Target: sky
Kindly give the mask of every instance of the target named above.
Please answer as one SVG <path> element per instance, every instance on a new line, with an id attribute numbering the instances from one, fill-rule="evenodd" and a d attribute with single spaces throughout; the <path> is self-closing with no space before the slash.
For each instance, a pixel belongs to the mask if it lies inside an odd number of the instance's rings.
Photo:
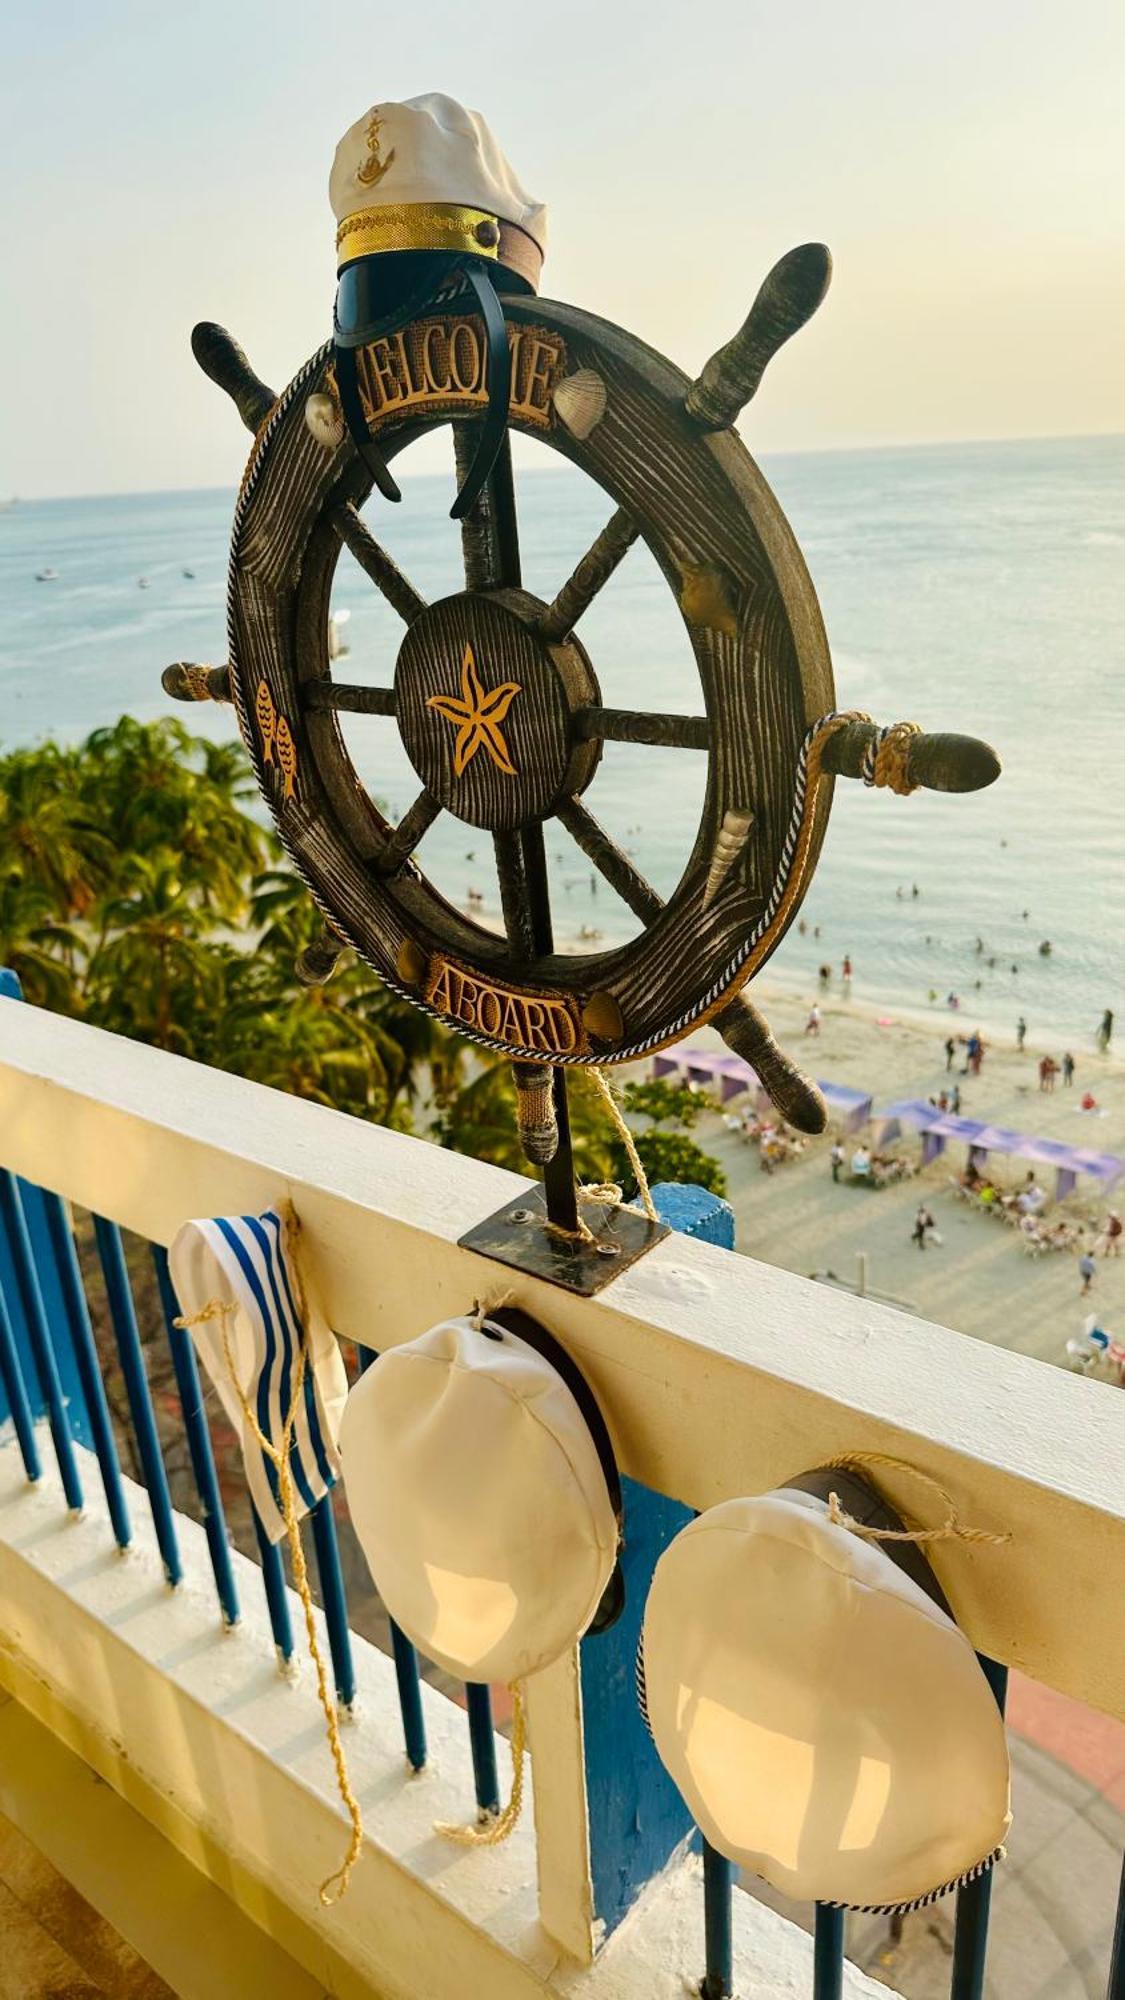
<path id="1" fill-rule="evenodd" d="M 187 342 L 197 318 L 226 323 L 266 382 L 279 389 L 330 332 L 335 242 L 326 184 L 336 139 L 372 103 L 441 89 L 485 113 L 526 187 L 549 206 L 550 245 L 543 289 L 618 321 L 694 373 L 743 319 L 764 272 L 790 245 L 816 237 L 833 248 L 835 281 L 820 314 L 777 359 L 741 429 L 754 451 L 1125 431 L 1125 4 L 1114 0 L 675 0 L 574 0 L 566 7 L 326 0 L 35 0 L 0 0 L 0 363 L 8 387 L 0 436 L 0 497 L 233 485 L 246 450 L 230 405 L 197 371 Z"/>

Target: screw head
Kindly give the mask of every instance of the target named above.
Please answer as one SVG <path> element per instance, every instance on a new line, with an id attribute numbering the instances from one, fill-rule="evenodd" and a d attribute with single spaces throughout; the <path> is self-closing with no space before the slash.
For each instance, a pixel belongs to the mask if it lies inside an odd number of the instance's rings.
<path id="1" fill-rule="evenodd" d="M 500 232 L 497 223 L 490 219 L 485 219 L 478 223 L 474 232 L 476 239 L 483 247 L 492 248 L 499 244 Z"/>

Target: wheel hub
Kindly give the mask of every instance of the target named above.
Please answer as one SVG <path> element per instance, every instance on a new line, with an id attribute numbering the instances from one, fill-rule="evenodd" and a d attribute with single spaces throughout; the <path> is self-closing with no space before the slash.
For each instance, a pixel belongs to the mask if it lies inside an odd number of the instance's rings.
<path id="1" fill-rule="evenodd" d="M 418 775 L 440 805 L 468 824 L 496 832 L 509 831 L 547 816 L 562 797 L 578 795 L 589 784 L 600 756 L 599 742 L 580 740 L 573 721 L 577 711 L 600 701 L 597 682 L 585 650 L 572 635 L 559 644 L 544 642 L 535 627 L 546 606 L 527 592 L 510 590 L 485 594 L 465 592 L 430 605 L 407 629 L 395 669 L 395 708 L 403 744 Z"/>

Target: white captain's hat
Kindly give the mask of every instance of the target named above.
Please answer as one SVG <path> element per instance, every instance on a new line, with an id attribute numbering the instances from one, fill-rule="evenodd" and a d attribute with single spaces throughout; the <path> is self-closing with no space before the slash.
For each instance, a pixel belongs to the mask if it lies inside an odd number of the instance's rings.
<path id="1" fill-rule="evenodd" d="M 337 288 L 334 319 L 336 381 L 347 431 L 380 491 L 390 500 L 402 498 L 367 424 L 358 387 L 355 350 L 398 330 L 427 311 L 466 307 L 482 316 L 487 338 L 487 410 L 480 426 L 475 457 L 452 511 L 456 519 L 469 513 L 491 470 L 503 440 L 509 407 L 510 363 L 501 294 L 536 292 L 546 243 L 546 210 L 525 192 L 483 118 L 439 92 L 396 103 L 375 104 L 350 127 L 338 145 L 328 187 L 337 225 Z"/>
<path id="2" fill-rule="evenodd" d="M 546 244 L 546 210 L 524 190 L 483 117 L 442 93 L 429 93 L 403 102 L 376 104 L 351 126 L 338 144 L 329 183 L 330 202 L 337 221 L 338 267 L 359 258 L 395 251 L 452 252 L 484 257 L 515 273 L 532 290 L 536 289 Z"/>
<path id="3" fill-rule="evenodd" d="M 839 1522 L 818 1492 L 824 1476 L 810 1474 L 802 1486 L 716 1505 L 688 1525 L 659 1558 L 647 1603 L 637 1670 L 641 1700 L 658 1752 L 709 1844 L 789 1897 L 865 1909 L 898 1910 L 929 1901 L 983 1871 L 998 1857 L 1009 1826 L 1009 1765 L 1002 1717 L 972 1647 L 941 1602 L 903 1569 L 905 1545 L 893 1543 L 898 1561 Z M 830 1487 L 845 1490 L 846 1475 L 836 1470 Z"/>

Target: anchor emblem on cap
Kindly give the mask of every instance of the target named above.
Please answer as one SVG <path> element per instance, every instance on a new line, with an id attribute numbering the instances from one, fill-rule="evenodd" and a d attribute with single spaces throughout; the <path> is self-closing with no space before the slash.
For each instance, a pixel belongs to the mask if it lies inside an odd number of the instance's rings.
<path id="1" fill-rule="evenodd" d="M 356 172 L 356 179 L 365 186 L 374 186 L 382 179 L 394 160 L 396 150 L 392 148 L 385 160 L 380 160 L 380 133 L 384 121 L 377 115 L 373 115 L 367 128 L 366 141 L 368 152 L 365 162 Z"/>
<path id="2" fill-rule="evenodd" d="M 454 775 L 459 778 L 482 746 L 499 770 L 511 776 L 517 776 L 500 726 L 514 699 L 522 691 L 520 683 L 508 681 L 489 691 L 485 690 L 479 676 L 471 643 L 466 643 L 461 666 L 461 696 L 435 695 L 428 697 L 426 704 L 458 727 L 454 750 Z"/>

